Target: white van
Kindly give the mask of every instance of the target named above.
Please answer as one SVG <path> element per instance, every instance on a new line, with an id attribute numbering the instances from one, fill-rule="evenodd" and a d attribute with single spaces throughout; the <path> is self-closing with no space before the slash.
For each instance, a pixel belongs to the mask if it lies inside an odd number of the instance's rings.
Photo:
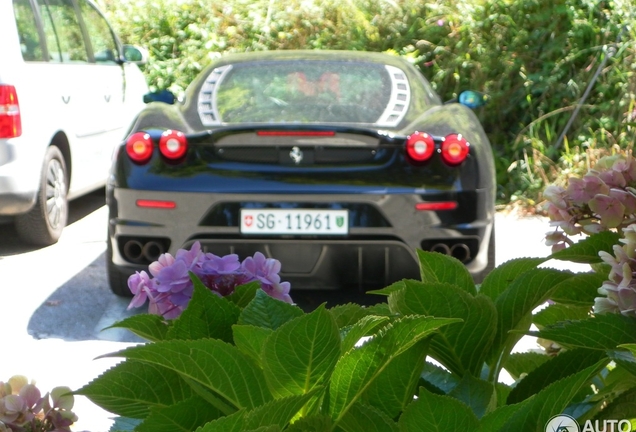
<path id="1" fill-rule="evenodd" d="M 122 141 L 133 118 L 144 107 L 143 96 L 149 90 L 138 65 L 145 61 L 145 54 L 141 49 L 121 43 L 102 14 L 90 0 L 0 0 L 0 128 L 0 221 L 14 221 L 19 236 L 31 244 L 48 245 L 57 241 L 67 220 L 68 200 L 103 186 L 106 181 L 114 147 Z"/>

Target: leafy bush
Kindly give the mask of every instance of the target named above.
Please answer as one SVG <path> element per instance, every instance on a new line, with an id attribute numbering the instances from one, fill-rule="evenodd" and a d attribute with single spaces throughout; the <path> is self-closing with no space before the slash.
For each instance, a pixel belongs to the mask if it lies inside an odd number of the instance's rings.
<path id="1" fill-rule="evenodd" d="M 107 355 L 126 359 L 75 393 L 85 395 L 107 410 L 122 416 L 112 430 L 161 431 L 183 430 L 210 431 L 418 431 L 540 431 L 552 416 L 564 412 L 581 420 L 636 418 L 632 402 L 636 392 L 636 319 L 618 314 L 589 315 L 595 295 L 608 273 L 574 273 L 538 267 L 547 258 L 527 258 L 510 261 L 497 268 L 477 288 L 465 267 L 451 256 L 419 251 L 422 281 L 403 280 L 375 293 L 387 297 L 387 302 L 370 307 L 349 304 L 327 309 L 322 305 L 310 313 L 269 296 L 255 283 L 238 287 L 231 296 L 219 297 L 192 275 L 195 290 L 190 304 L 178 318 L 168 321 L 157 315 L 141 314 L 117 323 L 151 342 Z M 557 259 L 599 263 L 598 251 L 611 251 L 619 235 L 604 231 L 553 255 Z M 558 349 L 547 352 L 511 353 L 516 343 L 534 323 L 540 330 L 534 334 L 558 344 Z M 499 374 L 504 368 L 517 380 L 513 387 L 499 382 Z M 550 306 L 533 316 L 533 310 L 550 299 Z"/>
<path id="2" fill-rule="evenodd" d="M 225 52 L 284 49 L 341 49 L 395 52 L 410 58 L 417 63 L 445 100 L 453 99 L 462 89 L 482 90 L 491 96 L 491 105 L 478 111 L 497 156 L 500 202 L 519 199 L 535 203 L 544 187 L 565 175 L 584 173 L 597 156 L 631 150 L 635 138 L 636 98 L 636 49 L 635 8 L 630 0 L 557 0 L 549 2 L 537 0 L 478 0 L 421 2 L 417 0 L 353 0 L 348 2 L 291 0 L 287 2 L 234 0 L 222 2 L 204 2 L 188 0 L 101 0 L 101 4 L 124 41 L 148 47 L 151 58 L 145 72 L 152 90 L 170 89 L 179 94 L 210 59 Z M 561 135 L 576 110 L 580 110 L 563 140 Z M 590 82 L 595 82 L 582 104 L 578 106 Z"/>

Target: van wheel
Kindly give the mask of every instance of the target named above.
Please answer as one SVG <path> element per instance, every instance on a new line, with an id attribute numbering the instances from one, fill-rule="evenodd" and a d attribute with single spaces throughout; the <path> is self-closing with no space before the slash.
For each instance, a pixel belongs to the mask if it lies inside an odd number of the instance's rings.
<path id="1" fill-rule="evenodd" d="M 36 245 L 47 246 L 57 242 L 68 220 L 68 178 L 66 165 L 62 154 L 56 146 L 48 146 L 42 169 L 39 189 L 34 207 L 27 213 L 16 217 L 15 225 L 18 234 L 23 240 Z"/>

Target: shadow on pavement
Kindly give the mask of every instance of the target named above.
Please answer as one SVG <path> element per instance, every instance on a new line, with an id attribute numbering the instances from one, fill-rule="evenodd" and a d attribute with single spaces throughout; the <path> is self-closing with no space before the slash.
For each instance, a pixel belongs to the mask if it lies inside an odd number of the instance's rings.
<path id="1" fill-rule="evenodd" d="M 122 342 L 139 342 L 143 340 L 125 329 L 102 330 L 118 321 L 141 312 L 143 308 L 128 311 L 127 307 L 130 299 L 118 297 L 111 292 L 106 279 L 105 260 L 105 254 L 102 254 L 81 272 L 65 283 L 49 296 L 35 312 L 28 323 L 28 333 L 36 339 L 58 338 L 70 341 L 93 340 L 108 340 Z"/>
<path id="2" fill-rule="evenodd" d="M 105 205 L 105 191 L 103 187 L 93 192 L 69 202 L 69 214 L 67 226 L 76 222 Z M 43 248 L 40 246 L 36 246 L 26 243 L 19 238 L 12 222 L 0 223 L 0 256 L 10 256 L 34 251 Z"/>

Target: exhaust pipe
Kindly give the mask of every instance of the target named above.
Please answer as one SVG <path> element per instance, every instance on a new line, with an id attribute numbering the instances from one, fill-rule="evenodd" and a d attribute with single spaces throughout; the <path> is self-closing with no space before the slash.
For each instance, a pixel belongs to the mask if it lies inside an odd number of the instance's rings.
<path id="1" fill-rule="evenodd" d="M 460 261 L 460 262 L 465 263 L 470 260 L 471 256 L 469 247 L 466 244 L 460 243 L 454 245 L 450 248 L 450 252 L 452 256 Z"/>
<path id="2" fill-rule="evenodd" d="M 124 257 L 129 261 L 134 263 L 138 263 L 142 261 L 143 255 L 143 246 L 140 241 L 132 240 L 128 240 L 124 245 L 123 249 Z"/>
<path id="3" fill-rule="evenodd" d="M 430 249 L 431 252 L 437 252 L 445 255 L 449 255 L 451 252 L 451 250 L 448 245 L 447 245 L 443 243 L 440 243 L 433 245 Z"/>
<path id="4" fill-rule="evenodd" d="M 144 258 L 151 262 L 157 261 L 161 254 L 165 252 L 164 246 L 160 243 L 155 241 L 149 241 L 143 246 L 142 250 L 142 254 Z"/>

